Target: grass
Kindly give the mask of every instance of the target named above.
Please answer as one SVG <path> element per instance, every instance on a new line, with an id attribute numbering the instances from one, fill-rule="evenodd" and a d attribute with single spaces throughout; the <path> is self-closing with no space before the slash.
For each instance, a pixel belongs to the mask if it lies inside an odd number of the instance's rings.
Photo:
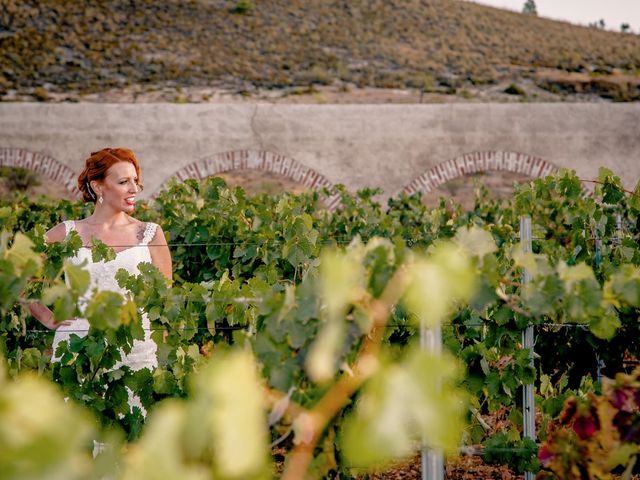
<path id="1" fill-rule="evenodd" d="M 228 0 L 136 0 L 104 0 L 100 2 L 68 2 L 64 0 L 6 0 L 0 8 L 0 95 L 10 90 L 33 94 L 43 101 L 42 86 L 54 91 L 97 92 L 133 84 L 195 86 L 216 86 L 229 89 L 276 88 L 342 82 L 387 88 L 414 88 L 418 82 L 424 90 L 440 89 L 455 91 L 466 85 L 490 84 L 505 79 L 535 77 L 538 70 L 584 73 L 622 71 L 637 79 L 640 68 L 640 36 L 577 26 L 457 0 L 266 0 L 243 2 Z M 554 87 L 547 74 L 545 86 L 550 89 Z M 633 85 L 629 99 L 634 99 Z"/>

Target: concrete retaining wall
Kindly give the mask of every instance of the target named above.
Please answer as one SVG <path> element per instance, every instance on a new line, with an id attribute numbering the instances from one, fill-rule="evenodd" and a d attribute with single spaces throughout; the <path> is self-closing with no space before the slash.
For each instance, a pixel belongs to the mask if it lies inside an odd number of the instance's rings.
<path id="1" fill-rule="evenodd" d="M 575 169 L 581 178 L 594 179 L 600 166 L 606 166 L 622 177 L 624 185 L 631 189 L 640 177 L 640 104 L 483 104 L 397 105 L 145 104 L 15 104 L 0 104 L 0 165 L 26 166 L 40 171 L 73 190 L 74 180 L 89 152 L 108 146 L 125 146 L 133 149 L 141 160 L 146 195 L 155 194 L 170 177 L 203 176 L 241 168 L 264 169 L 287 176 L 310 187 L 325 186 L 341 183 L 353 190 L 365 187 L 382 187 L 387 195 L 431 189 L 455 177 L 488 169 L 517 171 L 532 176 L 542 175 L 561 167 Z"/>

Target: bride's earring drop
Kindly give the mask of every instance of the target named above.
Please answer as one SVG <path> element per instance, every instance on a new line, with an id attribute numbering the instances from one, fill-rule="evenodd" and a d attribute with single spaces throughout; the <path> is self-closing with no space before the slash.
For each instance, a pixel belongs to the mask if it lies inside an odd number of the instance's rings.
<path id="1" fill-rule="evenodd" d="M 103 202 L 103 197 L 100 195 L 98 199 L 98 201 L 101 205 Z"/>

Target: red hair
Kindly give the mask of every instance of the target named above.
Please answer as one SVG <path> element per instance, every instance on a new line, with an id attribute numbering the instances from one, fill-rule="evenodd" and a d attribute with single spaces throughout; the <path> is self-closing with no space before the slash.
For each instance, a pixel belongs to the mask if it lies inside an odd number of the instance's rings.
<path id="1" fill-rule="evenodd" d="M 129 162 L 134 166 L 138 179 L 138 185 L 142 190 L 143 186 L 140 180 L 140 175 L 141 171 L 139 163 L 133 151 L 125 148 L 106 148 L 92 153 L 85 161 L 85 167 L 78 177 L 78 187 L 82 195 L 84 201 L 96 203 L 97 197 L 90 184 L 93 181 L 100 181 L 104 179 L 110 167 L 116 163 L 121 162 Z"/>

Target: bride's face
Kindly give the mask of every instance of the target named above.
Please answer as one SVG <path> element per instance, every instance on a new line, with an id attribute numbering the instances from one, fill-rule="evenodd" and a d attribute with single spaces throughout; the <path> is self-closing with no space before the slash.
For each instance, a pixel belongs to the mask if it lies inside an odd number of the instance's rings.
<path id="1" fill-rule="evenodd" d="M 135 168 L 131 163 L 122 161 L 114 164 L 107 170 L 105 178 L 97 187 L 97 192 L 103 196 L 103 205 L 108 206 L 116 210 L 127 212 L 132 212 L 135 208 L 136 197 L 140 189 L 138 185 L 138 177 Z"/>

